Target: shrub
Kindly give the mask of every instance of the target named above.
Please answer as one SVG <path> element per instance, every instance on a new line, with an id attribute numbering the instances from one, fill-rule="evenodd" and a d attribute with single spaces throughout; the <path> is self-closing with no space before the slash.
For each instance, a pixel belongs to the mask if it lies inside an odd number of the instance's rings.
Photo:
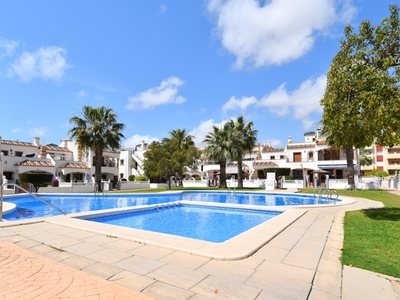
<path id="1" fill-rule="evenodd" d="M 135 181 L 135 175 L 129 175 L 128 178 L 129 181 Z"/>
<path id="2" fill-rule="evenodd" d="M 137 175 L 139 176 L 135 176 L 135 181 L 148 181 L 148 178 L 145 176 Z"/>
<path id="3" fill-rule="evenodd" d="M 38 192 L 39 188 L 48 186 L 51 182 L 53 176 L 52 174 L 42 173 L 24 173 L 19 175 L 19 179 L 21 183 L 26 184 L 31 183 L 35 188 L 36 192 Z"/>
<path id="4" fill-rule="evenodd" d="M 385 177 L 389 176 L 389 174 L 385 171 L 374 169 L 373 170 L 366 172 L 367 177 L 368 176 Z"/>

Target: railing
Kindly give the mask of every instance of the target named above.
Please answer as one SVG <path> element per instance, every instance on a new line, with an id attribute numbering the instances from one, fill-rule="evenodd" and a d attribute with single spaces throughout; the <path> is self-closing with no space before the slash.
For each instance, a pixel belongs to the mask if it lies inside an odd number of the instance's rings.
<path id="1" fill-rule="evenodd" d="M 29 184 L 29 190 L 27 190 L 20 186 L 14 183 L 3 183 L 0 188 L 3 189 L 4 185 L 11 185 L 15 187 L 13 188 L 17 188 L 23 191 L 33 197 L 39 201 L 52 208 L 64 215 L 67 213 L 50 203 L 33 194 L 32 189 L 34 188 L 32 184 Z M 2 209 L 3 199 L 3 194 L 1 193 L 0 197 L 0 201 L 1 205 L 0 204 L 0 209 Z M 1 215 L 0 222 L 2 218 L 2 213 Z"/>

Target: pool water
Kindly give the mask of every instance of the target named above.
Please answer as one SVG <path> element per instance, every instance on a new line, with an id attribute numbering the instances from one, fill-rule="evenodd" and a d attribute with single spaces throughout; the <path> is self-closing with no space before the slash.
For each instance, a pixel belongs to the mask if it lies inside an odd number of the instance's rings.
<path id="1" fill-rule="evenodd" d="M 135 194 L 89 195 L 60 195 L 56 194 L 52 195 L 37 195 L 42 199 L 68 213 L 73 213 L 98 210 L 106 209 L 130 207 L 134 206 L 165 203 L 181 200 L 238 204 L 258 205 L 265 206 L 281 206 L 302 205 L 325 204 L 331 203 L 334 201 L 323 198 L 319 199 L 311 195 L 297 195 L 254 193 L 239 192 L 235 193 L 207 192 L 181 192 L 183 193 L 155 194 Z M 12 197 L 6 197 L 5 201 L 11 202 L 17 205 L 16 209 L 2 216 L 6 220 L 14 220 L 41 217 L 59 215 L 60 212 L 29 195 L 23 195 Z"/>
<path id="2" fill-rule="evenodd" d="M 172 206 L 154 209 L 143 210 L 135 212 L 91 218 L 89 220 L 97 222 L 163 233 L 203 240 L 212 242 L 221 243 L 280 214 L 281 212 L 256 210 L 220 208 L 203 206 L 183 205 Z"/>

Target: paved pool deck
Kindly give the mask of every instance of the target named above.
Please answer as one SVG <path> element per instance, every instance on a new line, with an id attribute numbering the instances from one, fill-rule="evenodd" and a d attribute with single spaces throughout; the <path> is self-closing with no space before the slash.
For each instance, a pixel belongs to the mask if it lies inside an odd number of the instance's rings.
<path id="1" fill-rule="evenodd" d="M 230 261 L 212 259 L 168 248 L 142 243 L 127 239 L 45 221 L 17 226 L 9 226 L 2 222 L 0 232 L 0 275 L 0 299 L 15 299 L 15 294 L 20 299 L 60 299 L 64 298 L 99 299 L 169 299 L 252 299 L 400 299 L 400 286 L 397 279 L 354 268 L 341 266 L 340 259 L 343 240 L 343 219 L 345 211 L 368 208 L 381 207 L 381 203 L 358 198 L 355 203 L 344 206 L 310 209 L 282 232 L 248 258 Z M 28 287 L 33 291 L 23 295 L 13 293 L 23 292 Z M 90 295 L 83 294 L 89 290 L 96 294 Z M 40 288 L 41 294 L 33 294 Z M 8 277 L 9 282 L 4 279 L 5 273 Z"/>

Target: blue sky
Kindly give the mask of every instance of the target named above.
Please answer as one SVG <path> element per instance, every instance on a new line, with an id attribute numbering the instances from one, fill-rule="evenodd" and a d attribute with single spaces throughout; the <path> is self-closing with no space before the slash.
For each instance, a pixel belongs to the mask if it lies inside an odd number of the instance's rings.
<path id="1" fill-rule="evenodd" d="M 230 118 L 244 115 L 247 121 L 253 121 L 258 132 L 258 141 L 278 147 L 285 145 L 288 135 L 301 142 L 305 131 L 313 130 L 321 115 L 322 109 L 319 104 L 326 82 L 326 73 L 333 57 L 338 50 L 345 24 L 356 26 L 366 18 L 376 24 L 389 15 L 388 5 L 393 1 L 351 0 L 277 0 L 263 1 L 245 0 L 137 1 L 125 0 L 113 1 L 45 0 L 37 1 L 5 0 L 0 2 L 0 137 L 30 142 L 34 136 L 40 136 L 43 143 L 57 143 L 68 137 L 71 116 L 80 114 L 83 105 L 111 107 L 118 115 L 120 121 L 126 124 L 124 146 L 133 146 L 143 140 L 161 139 L 174 129 L 183 128 L 195 136 L 198 145 L 213 125 L 218 125 Z"/>

